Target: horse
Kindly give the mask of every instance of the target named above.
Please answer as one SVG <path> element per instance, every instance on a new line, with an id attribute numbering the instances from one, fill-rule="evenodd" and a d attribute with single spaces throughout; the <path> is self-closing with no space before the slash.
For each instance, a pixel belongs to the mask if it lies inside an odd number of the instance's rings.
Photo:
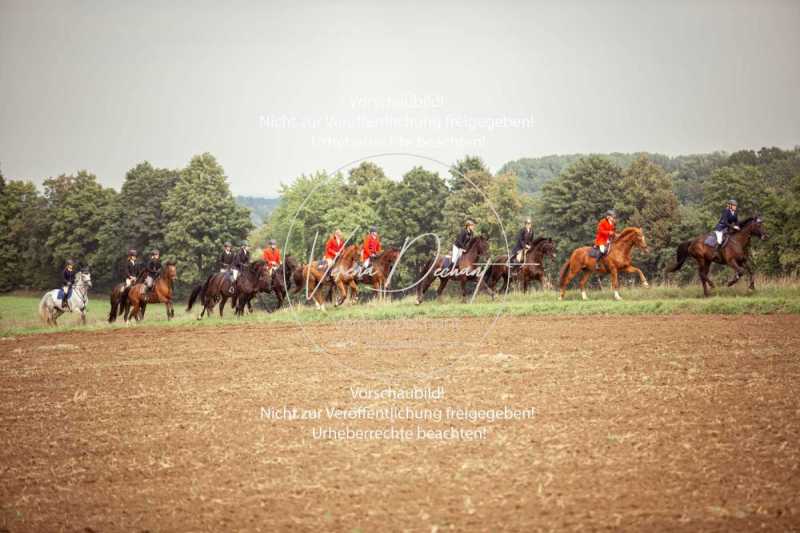
<path id="1" fill-rule="evenodd" d="M 722 249 L 718 252 L 715 245 L 708 245 L 709 238 L 714 236 L 702 235 L 679 244 L 676 251 L 676 264 L 666 269 L 667 273 L 675 272 L 681 268 L 686 260 L 690 256 L 696 260 L 701 284 L 703 288 L 704 297 L 709 297 L 709 288 L 716 288 L 709 276 L 709 271 L 712 263 L 717 263 L 729 266 L 734 270 L 734 276 L 726 285 L 733 286 L 742 276 L 743 270 L 749 274 L 749 290 L 755 290 L 753 271 L 747 261 L 750 241 L 752 236 L 758 236 L 762 241 L 769 238 L 763 226 L 763 220 L 757 215 L 743 221 L 740 226 L 740 230 L 731 234 Z"/>
<path id="2" fill-rule="evenodd" d="M 249 264 L 241 273 L 237 278 L 234 297 L 232 305 L 234 306 L 236 316 L 243 316 L 245 306 L 250 306 L 251 312 L 250 300 L 259 292 L 264 291 L 268 291 L 271 283 L 271 278 L 268 266 L 264 260 L 258 260 Z"/>
<path id="3" fill-rule="evenodd" d="M 110 311 L 108 319 L 109 324 L 115 322 L 118 315 L 123 313 L 125 309 L 125 305 L 127 302 L 127 290 L 130 288 L 123 282 L 115 285 L 112 289 L 110 296 Z"/>
<path id="4" fill-rule="evenodd" d="M 379 299 L 383 300 L 385 296 L 385 290 L 389 288 L 387 283 L 389 275 L 397 260 L 400 255 L 400 250 L 396 248 L 390 248 L 379 253 L 372 259 L 368 268 L 360 273 L 356 279 L 358 283 L 367 284 L 371 286 L 379 295 Z"/>
<path id="5" fill-rule="evenodd" d="M 547 256 L 554 258 L 556 249 L 554 241 L 550 238 L 541 237 L 534 240 L 530 249 L 524 251 L 522 262 L 516 276 L 523 286 L 523 292 L 527 292 L 529 283 L 533 280 L 538 280 L 544 289 L 546 279 L 542 260 Z M 495 260 L 488 272 L 486 284 L 494 291 L 498 281 L 503 280 L 504 287 L 508 287 L 510 281 L 509 262 L 507 256 L 499 256 Z"/>
<path id="6" fill-rule="evenodd" d="M 153 282 L 153 288 L 147 293 L 147 297 L 143 299 L 143 291 L 146 290 L 146 285 L 141 282 L 134 284 L 127 292 L 127 302 L 129 302 L 130 308 L 126 310 L 124 317 L 126 324 L 132 316 L 138 321 L 142 320 L 144 316 L 144 309 L 147 303 L 164 303 L 168 320 L 174 317 L 174 309 L 172 301 L 173 289 L 173 285 L 174 281 L 177 277 L 177 271 L 175 263 L 171 261 L 167 261 L 164 266 L 162 271 Z"/>
<path id="7" fill-rule="evenodd" d="M 359 251 L 359 245 L 350 245 L 341 252 L 331 267 L 321 265 L 316 261 L 302 265 L 294 270 L 292 277 L 292 282 L 295 286 L 292 294 L 296 294 L 305 287 L 307 293 L 306 300 L 314 299 L 317 309 L 324 310 L 324 301 L 325 297 L 322 293 L 322 287 L 326 285 L 333 285 L 339 289 L 340 297 L 336 302 L 336 306 L 341 305 L 347 298 L 350 292 L 354 292 L 357 301 L 357 287 L 355 280 L 357 258 Z"/>
<path id="8" fill-rule="evenodd" d="M 59 295 L 62 289 L 56 289 L 46 292 L 40 301 L 38 309 L 41 319 L 48 325 L 56 326 L 58 317 L 65 312 L 71 312 L 80 311 L 80 323 L 86 325 L 86 309 L 88 305 L 88 290 L 92 287 L 91 274 L 86 268 L 77 273 L 68 302 L 68 309 L 62 308 L 62 300 Z"/>
<path id="9" fill-rule="evenodd" d="M 298 266 L 297 262 L 292 256 L 287 255 L 281 265 L 273 271 L 270 287 L 278 302 L 276 309 L 282 307 L 284 299 L 288 296 L 288 291 L 291 287 L 293 275 Z"/>
<path id="10" fill-rule="evenodd" d="M 585 286 L 592 273 L 596 272 L 601 275 L 610 273 L 615 300 L 621 300 L 618 289 L 618 272 L 638 273 L 643 286 L 649 287 L 649 283 L 641 270 L 633 265 L 631 259 L 632 249 L 635 245 L 647 253 L 648 249 L 643 232 L 639 227 L 628 227 L 619 234 L 614 240 L 607 255 L 600 260 L 600 269 L 595 270 L 598 260 L 590 255 L 591 246 L 584 246 L 573 251 L 568 261 L 565 262 L 560 271 L 560 293 L 559 300 L 563 300 L 568 284 L 579 272 L 583 271 L 583 275 L 579 282 L 582 300 L 588 299 Z"/>
<path id="11" fill-rule="evenodd" d="M 488 256 L 489 248 L 488 240 L 484 235 L 472 237 L 468 243 L 466 250 L 459 258 L 456 265 L 453 265 L 450 257 L 437 255 L 426 263 L 422 270 L 423 274 L 417 285 L 416 292 L 416 305 L 422 304 L 425 293 L 435 279 L 439 278 L 439 285 L 437 289 L 437 299 L 439 299 L 451 277 L 461 282 L 462 292 L 462 301 L 467 301 L 466 284 L 469 279 L 477 278 L 479 286 L 488 292 L 494 299 L 495 292 L 482 280 L 486 270 L 479 267 L 478 260 L 484 256 Z"/>
<path id="12" fill-rule="evenodd" d="M 186 312 L 190 312 L 195 302 L 199 298 L 203 305 L 203 308 L 197 318 L 198 320 L 202 319 L 203 315 L 209 316 L 219 301 L 219 316 L 223 317 L 223 309 L 229 298 L 234 297 L 236 287 L 232 279 L 231 272 L 225 272 L 218 272 L 210 275 L 202 285 L 198 285 L 193 288 L 187 305 Z"/>

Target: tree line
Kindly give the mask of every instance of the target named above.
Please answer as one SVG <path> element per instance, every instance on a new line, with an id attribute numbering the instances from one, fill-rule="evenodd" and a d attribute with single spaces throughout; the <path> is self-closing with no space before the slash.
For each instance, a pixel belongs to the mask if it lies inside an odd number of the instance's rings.
<path id="1" fill-rule="evenodd" d="M 51 287 L 57 282 L 61 266 L 68 257 L 91 266 L 97 287 L 106 288 L 119 277 L 126 250 L 131 246 L 143 253 L 155 247 L 167 258 L 177 260 L 181 285 L 196 284 L 214 269 L 222 241 L 248 238 L 257 251 L 270 238 L 288 242 L 287 252 L 306 260 L 312 247 L 319 258 L 326 239 L 336 227 L 346 234 L 359 227 L 352 240 L 359 243 L 368 227 L 377 224 L 385 245 L 401 247 L 405 239 L 425 234 L 438 234 L 442 253 L 446 253 L 466 218 L 475 219 L 478 232 L 489 236 L 495 256 L 505 253 L 504 229 L 510 247 L 524 217 L 532 217 L 536 234 L 556 239 L 559 259 L 549 267 L 553 273 L 573 248 L 592 242 L 598 220 L 609 207 L 619 211 L 619 226 L 642 226 L 652 252 L 637 257 L 637 264 L 651 277 L 658 278 L 673 257 L 677 243 L 711 229 L 728 197 L 738 199 L 741 217 L 761 214 L 772 239 L 752 247 L 753 261 L 760 272 L 770 275 L 798 275 L 800 264 L 800 149 L 764 148 L 760 150 L 670 157 L 658 154 L 624 154 L 551 156 L 511 161 L 494 174 L 479 157 L 467 156 L 444 174 L 418 166 L 393 180 L 374 162 L 364 162 L 346 172 L 332 175 L 322 171 L 302 175 L 281 187 L 277 205 L 261 226 L 254 227 L 249 209 L 236 204 L 223 169 L 211 154 L 195 155 L 184 169 L 161 169 L 144 162 L 129 170 L 120 191 L 102 186 L 96 176 L 85 171 L 44 180 L 41 192 L 30 182 L 0 179 L 0 224 L 5 230 L 0 238 L 0 290 Z M 436 251 L 436 239 L 429 236 L 410 245 L 396 274 L 402 284 L 413 280 L 426 260 Z"/>

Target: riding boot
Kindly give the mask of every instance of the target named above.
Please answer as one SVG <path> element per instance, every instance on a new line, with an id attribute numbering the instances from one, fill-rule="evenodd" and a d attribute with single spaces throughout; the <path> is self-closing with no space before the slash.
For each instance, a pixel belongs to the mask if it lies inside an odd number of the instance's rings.
<path id="1" fill-rule="evenodd" d="M 63 311 L 64 310 L 68 310 L 69 306 L 67 296 L 63 297 L 61 302 Z"/>

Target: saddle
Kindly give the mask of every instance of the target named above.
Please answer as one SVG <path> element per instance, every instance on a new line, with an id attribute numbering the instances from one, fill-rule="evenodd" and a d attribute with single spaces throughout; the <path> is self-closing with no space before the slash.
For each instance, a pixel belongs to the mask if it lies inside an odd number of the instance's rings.
<path id="1" fill-rule="evenodd" d="M 441 270 L 450 269 L 454 264 L 451 256 L 443 256 L 442 261 Z"/>
<path id="2" fill-rule="evenodd" d="M 606 256 L 610 253 L 611 244 L 610 242 L 607 246 L 605 254 L 601 252 L 598 245 L 593 245 L 588 253 L 589 256 L 595 259 L 600 259 Z"/>
<path id="3" fill-rule="evenodd" d="M 705 237 L 704 244 L 713 248 L 716 248 L 717 244 L 716 236 L 715 232 L 711 232 Z M 723 235 L 723 239 L 720 247 L 724 247 L 727 243 L 729 239 L 729 235 L 726 231 Z"/>

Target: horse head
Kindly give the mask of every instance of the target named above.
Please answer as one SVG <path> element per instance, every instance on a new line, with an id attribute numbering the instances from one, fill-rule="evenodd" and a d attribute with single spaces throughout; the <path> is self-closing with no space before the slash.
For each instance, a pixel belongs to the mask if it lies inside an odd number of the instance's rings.
<path id="1" fill-rule="evenodd" d="M 477 258 L 488 254 L 489 250 L 489 243 L 487 238 L 483 235 L 479 235 L 472 238 L 469 243 L 467 247 L 467 253 L 468 253 L 474 250 Z"/>
<path id="2" fill-rule="evenodd" d="M 91 274 L 88 268 L 84 268 L 79 272 L 78 279 L 78 285 L 86 286 L 88 288 L 92 288 Z"/>
<path id="3" fill-rule="evenodd" d="M 398 259 L 400 255 L 400 250 L 396 248 L 391 248 L 384 251 L 381 255 L 379 259 L 380 264 L 382 265 L 387 272 L 392 268 Z"/>
<path id="4" fill-rule="evenodd" d="M 742 229 L 748 228 L 751 234 L 756 236 L 763 240 L 767 240 L 769 237 L 764 227 L 763 220 L 757 213 L 755 216 L 748 219 L 742 224 Z"/>
<path id="5" fill-rule="evenodd" d="M 549 256 L 547 257 L 555 258 L 556 254 L 556 247 L 554 241 L 550 238 L 546 238 L 541 241 L 539 248 L 544 256 Z"/>
<path id="6" fill-rule="evenodd" d="M 629 227 L 623 230 L 616 240 L 621 242 L 630 241 L 632 245 L 639 248 L 646 253 L 649 251 L 644 234 L 641 228 L 635 227 Z"/>
<path id="7" fill-rule="evenodd" d="M 171 281 L 177 278 L 177 272 L 176 265 L 174 261 L 168 261 L 165 263 L 164 274 L 165 278 Z"/>

